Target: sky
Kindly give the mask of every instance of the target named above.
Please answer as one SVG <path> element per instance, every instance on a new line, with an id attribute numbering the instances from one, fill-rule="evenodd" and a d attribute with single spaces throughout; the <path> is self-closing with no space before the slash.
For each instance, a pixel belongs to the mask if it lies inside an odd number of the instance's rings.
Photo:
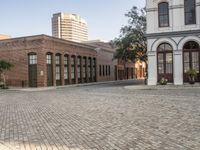
<path id="1" fill-rule="evenodd" d="M 0 7 L 0 16 L 1 20 L 0 25 L 0 34 L 4 34 L 9 35 L 13 37 L 27 36 L 31 35 L 44 34 L 51 35 L 51 18 L 53 13 L 63 12 L 74 13 L 79 15 L 86 20 L 88 24 L 89 40 L 96 40 L 98 39 L 107 41 L 112 40 L 116 37 L 118 37 L 122 26 L 127 24 L 128 18 L 123 15 L 126 13 L 134 6 L 141 8 L 145 7 L 145 0 L 1 0 Z"/>

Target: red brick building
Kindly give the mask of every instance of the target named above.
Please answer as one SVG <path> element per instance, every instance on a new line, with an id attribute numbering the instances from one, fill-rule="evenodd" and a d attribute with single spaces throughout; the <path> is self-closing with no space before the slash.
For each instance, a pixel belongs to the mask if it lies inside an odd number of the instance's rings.
<path id="1" fill-rule="evenodd" d="M 112 60 L 113 55 L 114 51 L 110 51 L 105 48 L 99 48 L 98 46 L 80 43 L 73 42 L 60 39 L 45 35 L 37 35 L 34 36 L 15 38 L 0 41 L 0 59 L 8 60 L 10 62 L 14 64 L 14 66 L 11 70 L 6 72 L 7 84 L 11 86 L 34 87 L 55 86 L 71 84 L 92 82 L 114 80 L 116 79 L 114 71 L 117 62 Z"/>

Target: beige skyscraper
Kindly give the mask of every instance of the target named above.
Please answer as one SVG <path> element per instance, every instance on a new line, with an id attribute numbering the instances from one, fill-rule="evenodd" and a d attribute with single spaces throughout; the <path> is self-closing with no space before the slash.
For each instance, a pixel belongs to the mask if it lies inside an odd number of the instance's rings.
<path id="1" fill-rule="evenodd" d="M 55 37 L 64 39 L 72 41 L 79 42 L 87 41 L 88 39 L 88 33 L 87 22 L 82 18 L 76 14 L 62 13 L 55 13 L 57 14 L 53 14 L 52 21 L 52 35 Z"/>

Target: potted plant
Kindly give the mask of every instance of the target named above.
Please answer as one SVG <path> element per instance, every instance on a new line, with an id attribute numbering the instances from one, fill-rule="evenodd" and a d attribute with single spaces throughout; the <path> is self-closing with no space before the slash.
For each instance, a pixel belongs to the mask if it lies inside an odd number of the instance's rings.
<path id="1" fill-rule="evenodd" d="M 191 69 L 187 71 L 187 73 L 189 81 L 190 84 L 194 84 L 195 83 L 195 79 L 197 75 L 197 71 L 195 69 Z"/>
<path id="2" fill-rule="evenodd" d="M 168 81 L 169 80 L 164 77 L 162 77 L 159 82 L 161 85 L 166 85 Z"/>

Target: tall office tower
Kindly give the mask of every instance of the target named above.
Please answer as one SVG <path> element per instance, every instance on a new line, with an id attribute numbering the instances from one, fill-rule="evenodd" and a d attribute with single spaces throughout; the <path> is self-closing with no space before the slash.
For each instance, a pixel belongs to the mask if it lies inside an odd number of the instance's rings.
<path id="1" fill-rule="evenodd" d="M 78 42 L 88 41 L 88 33 L 87 22 L 79 16 L 75 14 L 63 13 L 55 13 L 57 14 L 53 14 L 52 21 L 52 34 L 54 37 L 61 38 L 67 40 Z"/>

